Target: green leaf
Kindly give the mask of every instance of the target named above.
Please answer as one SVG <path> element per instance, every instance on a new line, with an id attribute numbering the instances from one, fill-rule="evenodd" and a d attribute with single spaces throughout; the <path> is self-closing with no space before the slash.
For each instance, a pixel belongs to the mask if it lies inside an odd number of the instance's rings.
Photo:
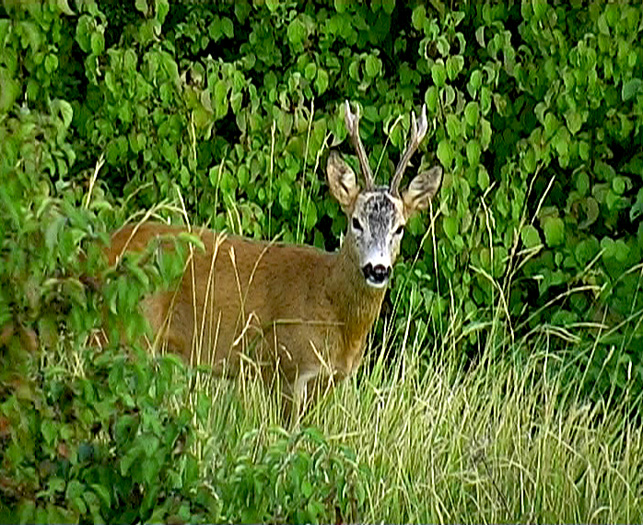
<path id="1" fill-rule="evenodd" d="M 446 61 L 446 69 L 448 77 L 451 80 L 455 79 L 462 70 L 464 66 L 464 58 L 458 54 L 453 56 L 449 56 Z"/>
<path id="2" fill-rule="evenodd" d="M 146 16 L 148 12 L 148 5 L 146 0 L 135 0 L 135 7 L 138 11 L 142 12 Z"/>
<path id="3" fill-rule="evenodd" d="M 44 419 L 41 424 L 41 433 L 45 441 L 48 445 L 52 445 L 57 437 L 58 431 L 58 426 L 52 421 L 48 419 Z"/>
<path id="4" fill-rule="evenodd" d="M 425 5 L 421 4 L 416 6 L 413 10 L 412 15 L 412 22 L 413 26 L 416 30 L 420 30 L 423 28 L 426 17 L 426 10 Z"/>
<path id="5" fill-rule="evenodd" d="M 307 230 L 311 230 L 317 223 L 318 217 L 316 204 L 312 200 L 308 202 L 305 217 L 306 221 L 305 225 Z"/>
<path id="6" fill-rule="evenodd" d="M 59 10 L 65 14 L 71 16 L 75 14 L 68 4 L 68 0 L 56 0 L 56 4 Z"/>
<path id="7" fill-rule="evenodd" d="M 443 166 L 447 169 L 451 167 L 452 162 L 454 153 L 453 148 L 449 140 L 445 138 L 440 141 L 437 147 L 436 153 L 438 158 Z"/>
<path id="8" fill-rule="evenodd" d="M 468 162 L 471 167 L 476 167 L 479 163 L 481 153 L 481 149 L 480 145 L 478 141 L 473 139 L 468 141 L 466 147 L 466 154 Z"/>
<path id="9" fill-rule="evenodd" d="M 299 45 L 306 37 L 306 28 L 303 23 L 300 19 L 296 18 L 289 25 L 287 31 L 287 35 L 290 42 L 294 45 Z"/>
<path id="10" fill-rule="evenodd" d="M 581 201 L 581 204 L 586 214 L 586 219 L 578 225 L 579 229 L 585 229 L 595 223 L 599 216 L 600 210 L 598 202 L 592 197 L 588 197 Z"/>
<path id="11" fill-rule="evenodd" d="M 486 169 L 482 164 L 478 168 L 478 176 L 477 181 L 480 188 L 484 191 L 489 187 L 490 180 L 489 175 Z"/>
<path id="12" fill-rule="evenodd" d="M 105 40 L 103 34 L 100 32 L 96 31 L 91 34 L 90 41 L 90 45 L 92 53 L 96 55 L 101 55 L 105 48 Z"/>
<path id="13" fill-rule="evenodd" d="M 480 93 L 480 105 L 482 114 L 485 115 L 491 110 L 492 94 L 491 90 L 486 86 L 482 86 Z"/>
<path id="14" fill-rule="evenodd" d="M 522 228 L 520 235 L 522 241 L 526 248 L 532 248 L 541 244 L 540 236 L 538 231 L 535 227 L 531 225 L 527 225 Z"/>
<path id="15" fill-rule="evenodd" d="M 304 76 L 307 80 L 311 81 L 315 78 L 316 70 L 317 68 L 315 62 L 310 62 L 312 63 L 307 64 L 304 69 Z"/>
<path id="16" fill-rule="evenodd" d="M 548 6 L 546 0 L 532 0 L 532 6 L 536 20 L 542 19 L 545 15 L 547 11 Z"/>
<path id="17" fill-rule="evenodd" d="M 166 17 L 169 12 L 169 0 L 155 0 L 155 11 L 156 19 L 161 23 L 163 23 Z"/>
<path id="18" fill-rule="evenodd" d="M 615 177 L 612 181 L 612 188 L 615 193 L 619 195 L 621 195 L 625 192 L 626 188 L 626 179 L 623 177 L 617 176 L 619 177 Z"/>
<path id="19" fill-rule="evenodd" d="M 574 250 L 574 255 L 578 262 L 581 266 L 585 266 L 596 254 L 598 250 L 598 244 L 595 238 L 591 237 L 593 238 L 580 241 L 576 246 Z"/>
<path id="20" fill-rule="evenodd" d="M 585 170 L 578 172 L 576 179 L 576 186 L 577 190 L 581 196 L 585 196 L 588 192 L 590 187 L 590 183 L 589 176 Z"/>
<path id="21" fill-rule="evenodd" d="M 325 69 L 317 68 L 317 76 L 315 82 L 315 88 L 318 95 L 321 95 L 327 90 L 329 82 L 329 78 L 328 74 Z"/>
<path id="22" fill-rule="evenodd" d="M 433 64 L 431 68 L 431 74 L 434 86 L 441 87 L 445 85 L 446 79 L 446 70 L 444 65 L 440 59 Z"/>
<path id="23" fill-rule="evenodd" d="M 391 15 L 395 9 L 396 1 L 394 0 L 382 0 L 382 7 L 385 13 L 389 15 Z"/>
<path id="24" fill-rule="evenodd" d="M 233 38 L 234 36 L 234 27 L 233 23 L 231 19 L 227 17 L 222 17 L 221 20 L 221 28 L 224 35 L 228 38 Z"/>
<path id="25" fill-rule="evenodd" d="M 446 127 L 447 133 L 451 139 L 457 139 L 462 133 L 462 127 L 460 119 L 455 115 L 451 113 L 447 115 L 446 120 Z"/>
<path id="26" fill-rule="evenodd" d="M 376 77 L 380 73 L 382 64 L 381 60 L 373 55 L 368 55 L 365 62 L 365 70 L 367 75 L 372 78 Z"/>
<path id="27" fill-rule="evenodd" d="M 622 88 L 622 99 L 624 102 L 629 100 L 635 96 L 642 91 L 643 85 L 643 81 L 638 78 L 633 78 L 628 81 L 624 82 Z"/>
<path id="28" fill-rule="evenodd" d="M 1 67 L 0 68 L 0 92 L 0 113 L 5 113 L 10 110 L 14 103 L 21 93 L 21 87 L 20 83 L 13 79 L 7 70 Z"/>
<path id="29" fill-rule="evenodd" d="M 452 216 L 448 217 L 445 217 L 443 221 L 443 228 L 448 238 L 452 241 L 454 240 L 458 232 L 458 223 L 457 218 Z"/>
<path id="30" fill-rule="evenodd" d="M 491 138 L 492 134 L 491 126 L 489 121 L 483 118 L 482 117 L 481 121 L 481 128 L 480 139 L 483 150 L 487 150 L 491 142 Z"/>
<path id="31" fill-rule="evenodd" d="M 55 99 L 52 103 L 52 110 L 60 113 L 60 115 L 62 118 L 64 126 L 67 128 L 69 127 L 72 121 L 73 117 L 73 109 L 70 103 L 64 100 L 60 99 Z"/>
<path id="32" fill-rule="evenodd" d="M 581 129 L 582 125 L 582 117 L 579 112 L 569 109 L 564 113 L 564 117 L 566 121 L 567 127 L 573 136 Z"/>
<path id="33" fill-rule="evenodd" d="M 533 147 L 529 147 L 522 157 L 521 160 L 522 165 L 522 169 L 527 173 L 534 173 L 537 164 L 536 159 L 536 154 Z"/>
<path id="34" fill-rule="evenodd" d="M 57 56 L 52 54 L 48 54 L 45 59 L 44 63 L 46 72 L 49 74 L 53 73 L 58 67 L 58 58 Z"/>
<path id="35" fill-rule="evenodd" d="M 266 6 L 268 7 L 269 11 L 274 13 L 277 9 L 279 6 L 279 0 L 266 0 Z"/>
<path id="36" fill-rule="evenodd" d="M 201 238 L 197 235 L 193 233 L 181 232 L 176 238 L 180 240 L 196 246 L 200 252 L 205 252 L 205 246 Z"/>
<path id="37" fill-rule="evenodd" d="M 471 75 L 467 84 L 467 91 L 471 97 L 475 97 L 482 84 L 482 74 L 480 70 L 474 70 Z"/>
<path id="38" fill-rule="evenodd" d="M 124 54 L 123 59 L 124 70 L 131 73 L 135 72 L 137 63 L 137 56 L 133 49 L 127 49 Z"/>
<path id="39" fill-rule="evenodd" d="M 565 239 L 565 229 L 563 220 L 558 217 L 545 217 L 542 223 L 546 244 L 551 247 L 561 245 Z"/>
<path id="40" fill-rule="evenodd" d="M 35 23 L 27 20 L 18 22 L 16 28 L 21 37 L 21 42 L 23 47 L 29 46 L 33 52 L 37 51 L 42 43 L 43 39 L 43 34 Z M 2 43 L 3 47 L 4 43 Z"/>
<path id="41" fill-rule="evenodd" d="M 280 186 L 278 198 L 281 208 L 286 211 L 290 210 L 291 206 L 292 196 L 292 189 L 290 184 L 286 181 L 282 180 Z"/>
<path id="42" fill-rule="evenodd" d="M 439 97 L 438 89 L 434 86 L 430 86 L 427 90 L 425 94 L 425 101 L 427 108 L 429 114 L 436 114 L 438 109 L 438 95 Z"/>
<path id="43" fill-rule="evenodd" d="M 480 113 L 478 103 L 475 101 L 470 101 L 465 107 L 464 113 L 467 124 L 472 127 L 475 128 L 478 122 Z"/>
<path id="44" fill-rule="evenodd" d="M 346 11 L 347 6 L 350 6 L 352 0 L 334 0 L 334 4 L 335 8 L 338 13 L 342 13 Z"/>
<path id="45" fill-rule="evenodd" d="M 630 209 L 630 218 L 633 223 L 639 216 L 643 215 L 643 187 L 638 192 L 636 200 L 634 204 Z"/>
<path id="46" fill-rule="evenodd" d="M 604 35 L 609 36 L 610 33 L 606 18 L 604 14 L 602 14 L 598 17 L 597 24 L 600 33 Z"/>

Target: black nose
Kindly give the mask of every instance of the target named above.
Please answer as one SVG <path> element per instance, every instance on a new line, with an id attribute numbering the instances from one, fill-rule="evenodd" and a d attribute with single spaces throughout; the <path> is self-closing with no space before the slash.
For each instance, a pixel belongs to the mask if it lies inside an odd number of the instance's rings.
<path id="1" fill-rule="evenodd" d="M 381 264 L 373 266 L 371 263 L 367 263 L 362 269 L 364 275 L 366 279 L 376 284 L 380 284 L 386 281 L 390 275 L 392 269 Z"/>

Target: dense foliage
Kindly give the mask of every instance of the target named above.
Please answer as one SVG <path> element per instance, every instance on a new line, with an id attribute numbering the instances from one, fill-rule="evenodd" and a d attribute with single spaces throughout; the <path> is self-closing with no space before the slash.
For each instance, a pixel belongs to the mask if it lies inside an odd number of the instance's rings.
<path id="1" fill-rule="evenodd" d="M 158 258 L 152 250 L 108 270 L 100 254 L 109 232 L 130 220 L 154 217 L 224 228 L 252 237 L 277 238 L 335 249 L 347 221 L 325 187 L 323 167 L 330 147 L 352 156 L 344 128 L 342 102 L 349 98 L 362 108 L 362 137 L 380 182 L 386 181 L 405 143 L 411 111 L 426 102 L 431 129 L 413 166 L 442 164 L 445 180 L 430 213 L 410 221 L 391 293 L 392 324 L 408 335 L 430 332 L 456 343 L 461 361 L 474 361 L 484 348 L 506 349 L 506 341 L 547 335 L 562 361 L 573 362 L 593 399 L 643 391 L 643 294 L 643 16 L 638 6 L 595 1 L 451 2 L 346 1 L 184 1 L 4 0 L 0 9 L 0 450 L 0 503 L 14 505 L 21 521 L 96 519 L 118 521 L 183 519 L 271 521 L 357 519 L 364 496 L 334 489 L 344 469 L 356 469 L 349 452 L 330 447 L 319 436 L 302 448 L 294 437 L 291 468 L 304 473 L 306 461 L 328 466 L 305 483 L 300 476 L 283 490 L 301 503 L 279 507 L 282 498 L 257 486 L 244 497 L 255 500 L 256 514 L 243 515 L 239 501 L 222 508 L 220 501 L 233 500 L 247 468 L 272 484 L 284 467 L 269 450 L 251 456 L 258 461 L 228 465 L 237 482 L 223 475 L 206 488 L 194 477 L 190 446 L 178 447 L 190 417 L 159 402 L 171 389 L 164 376 L 179 365 L 142 356 L 117 359 L 118 333 L 132 335 L 143 330 L 136 308 L 143 293 L 176 279 L 181 261 Z M 89 336 L 99 326 L 113 332 L 104 358 L 87 349 Z M 68 384 L 51 363 L 70 363 L 74 354 L 87 368 Z M 137 488 L 139 500 L 127 503 L 123 492 L 104 493 L 106 485 Z M 167 370 L 157 378 L 144 371 Z M 118 424 L 105 414 L 120 413 Z M 311 514 L 290 514 L 295 507 Z M 276 446 L 291 447 L 287 437 Z M 160 478 L 163 486 L 145 484 Z"/>

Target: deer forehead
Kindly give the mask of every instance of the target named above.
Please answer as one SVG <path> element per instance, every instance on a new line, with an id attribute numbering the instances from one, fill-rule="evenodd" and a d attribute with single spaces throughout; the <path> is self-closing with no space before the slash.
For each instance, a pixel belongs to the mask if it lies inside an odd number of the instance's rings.
<path id="1" fill-rule="evenodd" d="M 397 198 L 390 194 L 387 187 L 383 187 L 372 190 L 362 192 L 358 197 L 353 215 L 357 217 L 368 224 L 371 230 L 377 230 L 385 232 L 394 226 L 403 221 L 403 204 L 401 199 Z"/>

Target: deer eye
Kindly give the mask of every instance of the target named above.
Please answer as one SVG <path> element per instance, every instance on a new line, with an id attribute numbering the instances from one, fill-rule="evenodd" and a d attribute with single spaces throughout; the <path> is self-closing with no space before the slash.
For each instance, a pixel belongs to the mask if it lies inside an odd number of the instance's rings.
<path id="1" fill-rule="evenodd" d="M 354 217 L 352 220 L 352 226 L 354 230 L 362 232 L 363 230 L 362 226 L 358 219 Z"/>
<path id="2" fill-rule="evenodd" d="M 394 235 L 398 236 L 403 234 L 404 230 L 404 225 L 401 225 L 395 230 Z"/>

